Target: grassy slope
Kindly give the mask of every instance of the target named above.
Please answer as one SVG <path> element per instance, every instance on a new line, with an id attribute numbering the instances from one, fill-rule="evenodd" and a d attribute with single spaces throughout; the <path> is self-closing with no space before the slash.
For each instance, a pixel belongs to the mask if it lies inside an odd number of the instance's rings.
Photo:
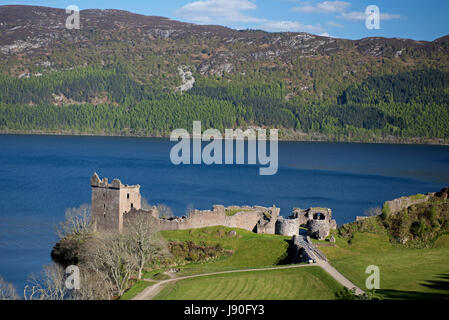
<path id="1" fill-rule="evenodd" d="M 135 296 L 146 288 L 154 284 L 155 283 L 153 283 L 146 281 L 137 281 L 134 285 L 123 294 L 120 298 L 120 300 L 130 300 L 135 297 Z"/>
<path id="2" fill-rule="evenodd" d="M 281 260 L 285 257 L 289 245 L 288 240 L 291 238 L 274 235 L 262 235 L 239 229 L 219 227 L 209 227 L 209 228 L 186 230 L 168 231 L 163 231 L 162 234 L 168 240 L 193 241 L 200 244 L 211 245 L 220 244 L 223 248 L 235 251 L 230 257 L 223 257 L 211 262 L 191 264 L 182 267 L 179 275 L 185 275 L 239 269 L 244 269 L 273 266 L 279 264 Z M 237 232 L 237 237 L 231 237 L 226 234 L 233 229 Z"/>
<path id="3" fill-rule="evenodd" d="M 365 280 L 368 275 L 364 273 L 368 265 L 377 265 L 380 269 L 380 288 L 379 293 L 383 294 L 385 298 L 404 299 L 449 298 L 449 236 L 442 236 L 435 244 L 434 248 L 426 249 L 409 249 L 391 245 L 386 235 L 382 235 L 366 233 L 356 233 L 351 245 L 337 236 L 337 247 L 323 247 L 319 248 L 329 257 L 331 263 L 343 274 L 361 288 L 365 288 Z"/>
<path id="4" fill-rule="evenodd" d="M 157 295 L 156 299 L 171 300 L 249 300 L 253 299 L 262 300 L 318 300 L 335 299 L 335 293 L 343 288 L 341 285 L 319 267 L 306 267 L 308 268 L 290 269 L 267 271 L 247 272 L 235 274 L 228 274 L 209 276 L 198 278 L 182 280 L 168 286 Z"/>

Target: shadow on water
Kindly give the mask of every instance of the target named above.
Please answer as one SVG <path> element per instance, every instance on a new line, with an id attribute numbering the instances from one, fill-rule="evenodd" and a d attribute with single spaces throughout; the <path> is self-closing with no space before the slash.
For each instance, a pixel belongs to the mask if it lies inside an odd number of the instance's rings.
<path id="1" fill-rule="evenodd" d="M 378 290 L 377 292 L 382 295 L 387 299 L 394 299 L 419 300 L 440 299 L 449 300 L 449 274 L 444 274 L 437 276 L 440 278 L 437 280 L 431 280 L 421 283 L 421 286 L 425 287 L 429 289 L 441 291 L 439 292 L 422 292 L 410 291 L 388 290 Z"/>

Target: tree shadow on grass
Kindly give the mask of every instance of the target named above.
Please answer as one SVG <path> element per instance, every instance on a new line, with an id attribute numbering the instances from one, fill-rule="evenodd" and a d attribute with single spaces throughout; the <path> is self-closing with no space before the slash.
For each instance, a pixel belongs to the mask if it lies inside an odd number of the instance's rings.
<path id="1" fill-rule="evenodd" d="M 449 274 L 442 274 L 438 276 L 439 280 L 429 280 L 419 284 L 422 286 L 433 290 L 437 290 L 441 292 L 423 292 L 411 291 L 389 290 L 376 290 L 376 292 L 383 295 L 386 299 L 425 300 L 433 299 L 434 300 L 442 300 L 440 299 L 449 300 Z"/>

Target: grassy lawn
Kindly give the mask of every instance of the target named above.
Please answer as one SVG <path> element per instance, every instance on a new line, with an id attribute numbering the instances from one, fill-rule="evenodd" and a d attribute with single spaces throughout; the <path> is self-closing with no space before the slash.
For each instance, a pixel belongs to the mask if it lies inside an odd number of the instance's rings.
<path id="1" fill-rule="evenodd" d="M 120 297 L 120 300 L 129 300 L 133 298 L 138 294 L 144 290 L 146 288 L 154 284 L 155 283 L 153 283 L 146 281 L 138 281 Z"/>
<path id="2" fill-rule="evenodd" d="M 199 244 L 212 245 L 220 244 L 223 248 L 234 250 L 231 256 L 222 257 L 210 262 L 204 263 L 192 263 L 181 267 L 180 275 L 185 275 L 239 269 L 265 267 L 277 265 L 286 257 L 289 244 L 290 237 L 284 237 L 276 235 L 266 235 L 256 234 L 242 229 L 219 227 L 211 227 L 207 228 L 187 230 L 163 231 L 162 234 L 167 240 L 192 241 Z M 227 234 L 232 230 L 237 231 L 237 236 L 233 237 Z"/>
<path id="3" fill-rule="evenodd" d="M 237 208 L 239 209 L 226 209 L 225 212 L 227 216 L 232 216 L 240 212 L 247 212 L 251 210 L 247 209 Z"/>
<path id="4" fill-rule="evenodd" d="M 449 299 L 449 235 L 444 235 L 437 240 L 433 248 L 425 249 L 410 249 L 391 245 L 387 236 L 367 233 L 356 233 L 351 245 L 337 236 L 337 247 L 320 247 L 335 268 L 361 288 L 365 289 L 365 281 L 368 275 L 364 273 L 368 265 L 377 265 L 380 269 L 380 290 L 377 291 L 386 298 L 393 299 L 431 299 L 440 298 Z"/>
<path id="5" fill-rule="evenodd" d="M 335 292 L 340 291 L 343 287 L 319 267 L 306 267 L 303 268 L 263 271 L 216 275 L 190 279 L 181 280 L 164 288 L 155 298 L 157 300 L 250 300 L 254 299 L 261 300 L 322 300 L 335 299 Z"/>

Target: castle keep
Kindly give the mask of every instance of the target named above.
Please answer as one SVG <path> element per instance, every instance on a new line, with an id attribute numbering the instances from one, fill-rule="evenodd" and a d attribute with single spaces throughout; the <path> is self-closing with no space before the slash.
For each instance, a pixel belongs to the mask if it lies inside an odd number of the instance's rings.
<path id="1" fill-rule="evenodd" d="M 141 203 L 140 186 L 138 185 L 133 186 L 123 185 L 118 179 L 114 179 L 109 185 L 107 177 L 100 180 L 99 176 L 95 173 L 91 178 L 92 196 L 92 217 L 95 228 L 99 231 L 116 231 L 121 232 L 123 227 L 124 215 L 133 209 L 137 210 L 141 209 Z"/>
<path id="2" fill-rule="evenodd" d="M 174 230 L 191 229 L 215 226 L 222 226 L 234 228 L 239 228 L 258 233 L 269 234 L 277 234 L 287 236 L 298 235 L 300 227 L 307 227 L 309 236 L 321 239 L 327 238 L 330 229 L 336 229 L 336 222 L 332 218 L 332 211 L 326 208 L 294 209 L 293 214 L 287 218 L 280 217 L 280 209 L 274 206 L 270 208 L 255 206 L 234 206 L 226 207 L 219 205 L 215 205 L 212 210 L 194 210 L 187 216 L 166 219 L 160 218 L 156 207 L 147 210 L 142 209 L 141 204 L 140 185 L 131 186 L 122 184 L 120 180 L 115 179 L 109 184 L 107 178 L 100 179 L 95 172 L 91 178 L 92 196 L 92 216 L 94 228 L 99 231 L 122 232 L 125 221 L 137 215 L 146 215 L 157 230 Z"/>

